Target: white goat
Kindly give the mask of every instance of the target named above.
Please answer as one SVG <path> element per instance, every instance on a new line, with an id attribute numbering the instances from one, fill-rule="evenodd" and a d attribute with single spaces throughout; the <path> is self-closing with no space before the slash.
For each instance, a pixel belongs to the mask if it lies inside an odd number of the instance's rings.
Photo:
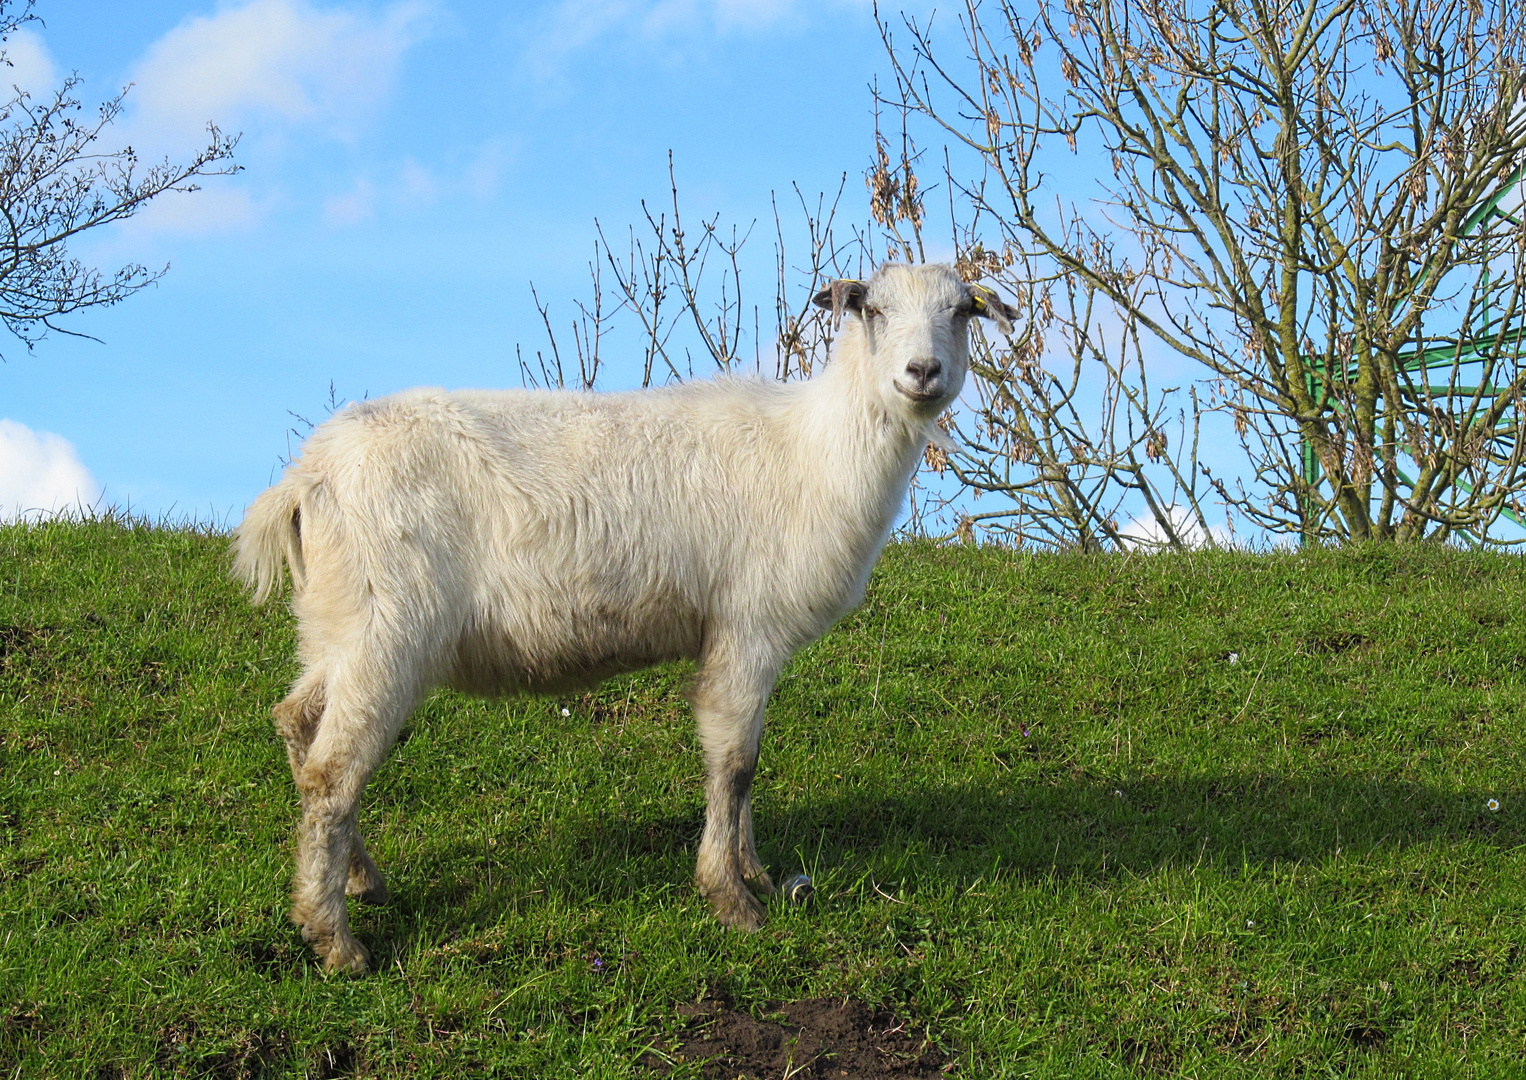
<path id="1" fill-rule="evenodd" d="M 292 916 L 330 969 L 365 972 L 368 954 L 348 929 L 345 893 L 382 903 L 388 892 L 357 831 L 357 798 L 410 712 L 430 688 L 444 684 L 474 693 L 559 692 L 668 660 L 698 661 L 690 696 L 708 763 L 708 807 L 695 878 L 722 924 L 754 930 L 765 918 L 758 895 L 775 891 L 753 845 L 750 799 L 767 698 L 784 663 L 858 603 L 939 414 L 957 397 L 967 372 L 969 316 L 983 314 L 1010 331 L 1012 310 L 984 288 L 966 286 L 947 266 L 888 265 L 868 283 L 838 280 L 814 300 L 848 319 L 831 363 L 810 381 L 785 385 L 735 377 L 627 393 L 414 390 L 351 405 L 315 431 L 280 481 L 254 501 L 235 536 L 236 570 L 262 602 L 280 582 L 283 560 L 291 566 L 303 674 L 274 712 L 302 803 Z"/>

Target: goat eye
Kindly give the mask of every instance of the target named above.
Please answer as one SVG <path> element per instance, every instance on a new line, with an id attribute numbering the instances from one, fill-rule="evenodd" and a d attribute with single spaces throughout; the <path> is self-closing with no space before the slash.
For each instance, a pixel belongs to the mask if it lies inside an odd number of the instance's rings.
<path id="1" fill-rule="evenodd" d="M 861 309 L 862 315 L 866 318 L 872 318 L 879 317 L 882 313 L 878 308 L 868 305 L 864 305 Z"/>

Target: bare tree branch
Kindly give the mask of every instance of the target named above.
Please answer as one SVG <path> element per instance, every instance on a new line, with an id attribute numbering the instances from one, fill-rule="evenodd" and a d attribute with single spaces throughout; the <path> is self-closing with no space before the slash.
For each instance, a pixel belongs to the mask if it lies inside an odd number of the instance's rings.
<path id="1" fill-rule="evenodd" d="M 1150 430 L 1157 415 L 1144 392 L 1144 368 L 1102 355 L 1095 303 L 1136 351 L 1140 334 L 1200 366 L 1189 429 L 1198 431 L 1199 404 L 1230 419 L 1250 462 L 1240 481 L 1210 476 L 1210 491 L 1260 528 L 1316 539 L 1468 538 L 1498 543 L 1501 516 L 1522 517 L 1523 294 L 1526 278 L 1526 225 L 1519 199 L 1526 146 L 1523 74 L 1526 8 L 1498 0 L 1000 0 L 967 5 L 959 21 L 963 58 L 944 61 L 927 26 L 903 18 L 908 46 L 886 39 L 897 86 L 888 103 L 927 123 L 960 151 L 948 175 L 966 245 L 987 276 L 1011 289 L 1053 287 L 1083 300 L 1055 332 L 1118 383 L 1129 416 Z M 1176 533 L 1145 465 L 1161 465 L 1201 526 L 1201 462 L 1156 459 L 1147 434 L 1143 460 L 1124 439 L 1102 456 L 1113 480 L 1143 498 L 1168 540 Z M 1103 163 L 1093 203 L 1051 195 L 1056 170 L 1083 153 Z M 1070 424 L 1033 432 L 1040 448 L 1078 438 Z M 1066 495 L 1079 508 L 1109 505 L 1085 486 Z"/>
<path id="2" fill-rule="evenodd" d="M 83 232 L 130 218 L 163 193 L 195 191 L 201 178 L 238 171 L 231 159 L 237 140 L 210 126 L 207 145 L 186 162 L 143 165 L 132 147 L 106 152 L 100 146 L 112 124 L 120 117 L 127 90 L 100 106 L 94 117 L 87 117 L 74 94 L 80 80 L 71 76 L 53 95 L 39 99 L 22 92 L 0 105 L 0 323 L 30 349 L 50 331 L 75 334 L 56 320 L 86 308 L 112 305 L 158 280 L 167 268 L 155 270 L 133 263 L 106 274 L 70 256 L 68 242 Z M 30 2 L 18 9 L 0 0 L 0 41 L 33 17 Z"/>

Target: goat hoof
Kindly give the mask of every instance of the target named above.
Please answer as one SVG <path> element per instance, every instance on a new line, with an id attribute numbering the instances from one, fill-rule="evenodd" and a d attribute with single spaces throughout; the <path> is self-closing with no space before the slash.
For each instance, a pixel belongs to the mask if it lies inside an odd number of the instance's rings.
<path id="1" fill-rule="evenodd" d="M 326 974 L 341 973 L 353 975 L 365 975 L 369 969 L 369 954 L 349 930 L 343 927 L 336 933 L 323 932 L 299 922 L 300 933 L 304 940 L 309 943 L 321 961 Z"/>
<path id="2" fill-rule="evenodd" d="M 323 955 L 325 973 L 358 976 L 366 975 L 369 970 L 369 957 L 366 949 L 351 936 L 348 941 L 335 940 Z"/>
<path id="3" fill-rule="evenodd" d="M 746 879 L 746 883 L 751 891 L 759 897 L 771 897 L 777 895 L 779 890 L 774 884 L 766 870 L 760 870 L 758 873 Z"/>
<path id="4" fill-rule="evenodd" d="M 757 898 L 745 889 L 741 889 L 727 897 L 712 897 L 711 902 L 717 919 L 722 925 L 735 929 L 747 931 L 755 931 L 761 928 L 766 920 L 765 910 Z"/>

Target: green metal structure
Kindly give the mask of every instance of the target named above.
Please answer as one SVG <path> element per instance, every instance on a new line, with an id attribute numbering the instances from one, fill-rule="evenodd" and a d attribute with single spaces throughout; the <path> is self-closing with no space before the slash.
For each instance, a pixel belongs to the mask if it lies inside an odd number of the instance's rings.
<path id="1" fill-rule="evenodd" d="M 1440 396 L 1477 395 L 1480 402 L 1492 402 L 1503 390 L 1492 382 L 1472 386 L 1431 384 L 1432 372 L 1452 374 L 1482 361 L 1504 349 L 1518 356 L 1526 350 L 1526 325 L 1500 326 L 1491 318 L 1488 303 L 1490 285 L 1487 267 L 1479 281 L 1479 295 L 1484 297 L 1481 322 L 1472 327 L 1459 328 L 1456 343 L 1401 353 L 1398 358 L 1400 369 L 1425 385 L 1428 393 Z M 1500 221 L 1519 227 L 1526 212 L 1526 167 L 1517 171 L 1464 222 L 1463 235 L 1471 235 Z M 1324 476 L 1314 448 L 1307 438 L 1301 438 L 1302 480 L 1313 490 Z M 1323 406 L 1327 399 L 1317 374 L 1325 369 L 1328 357 L 1309 357 L 1308 392 Z M 1513 440 L 1519 423 L 1514 418 L 1499 425 L 1502 440 Z M 1505 507 L 1500 513 L 1525 530 L 1526 519 Z M 1413 484 L 1413 479 L 1397 466 L 1395 470 L 1404 483 Z M 1358 373 L 1355 363 L 1346 372 L 1347 379 L 1354 379 Z M 1312 532 L 1305 529 L 1303 544 L 1313 543 Z M 1305 502 L 1305 521 L 1313 511 L 1312 502 Z M 1460 479 L 1455 484 L 1467 493 L 1473 490 Z"/>

